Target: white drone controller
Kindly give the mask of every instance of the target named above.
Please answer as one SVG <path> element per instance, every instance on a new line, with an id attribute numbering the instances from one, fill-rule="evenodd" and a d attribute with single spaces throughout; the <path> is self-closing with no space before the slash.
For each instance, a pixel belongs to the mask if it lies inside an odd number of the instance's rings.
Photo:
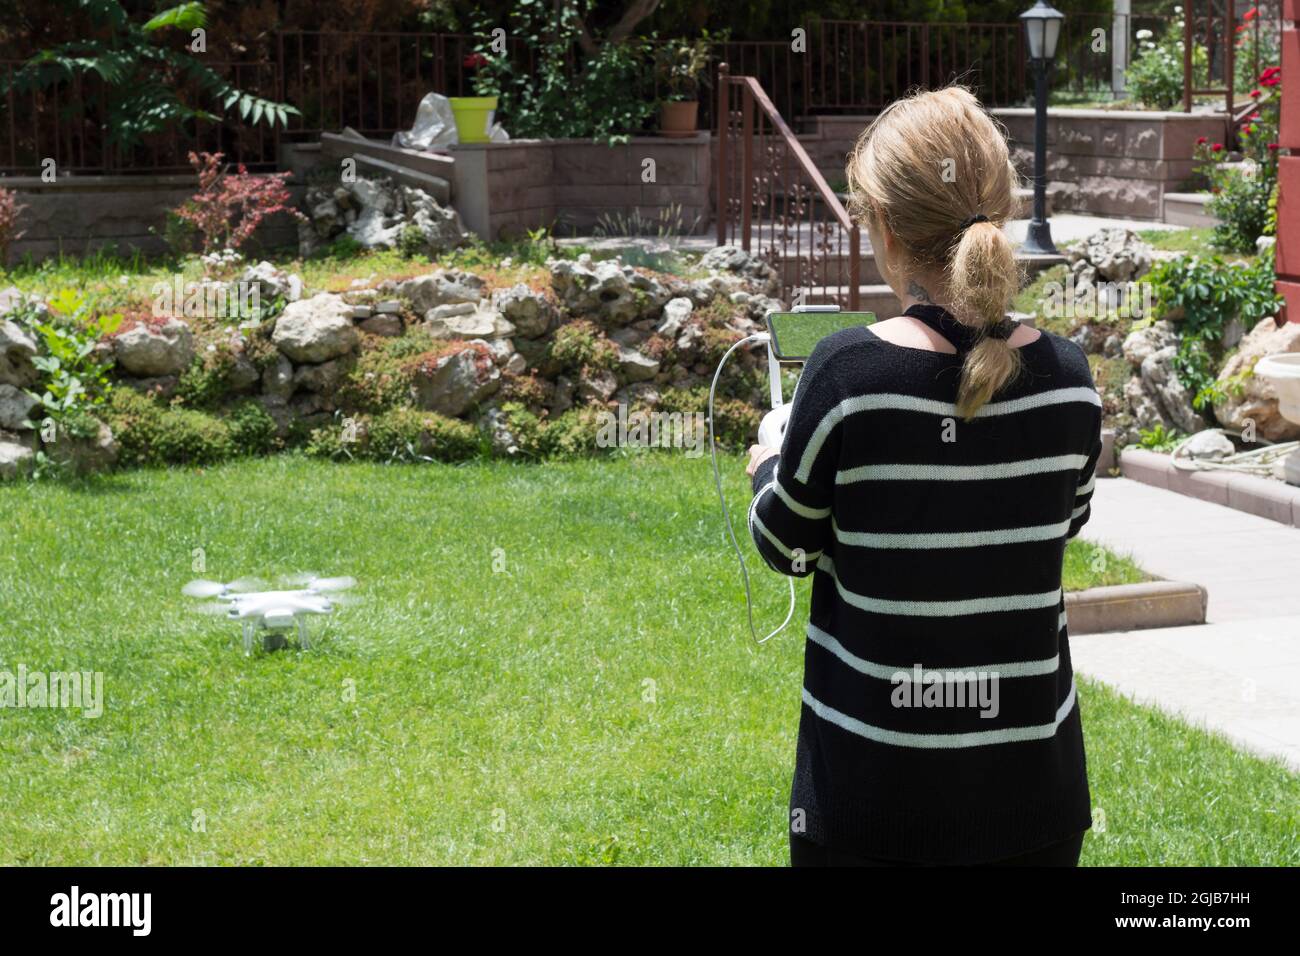
<path id="1" fill-rule="evenodd" d="M 191 581 L 182 588 L 182 593 L 190 597 L 215 599 L 217 603 L 200 605 L 198 609 L 206 613 L 218 614 L 241 622 L 245 656 L 251 654 L 254 635 L 259 630 L 265 631 L 263 648 L 269 651 L 285 645 L 283 631 L 296 627 L 300 645 L 304 649 L 311 649 L 306 621 L 308 615 L 324 615 L 332 613 L 338 599 L 331 600 L 326 594 L 351 588 L 356 582 L 352 577 L 321 578 L 313 574 L 302 574 L 286 579 L 288 583 L 297 584 L 298 588 L 283 590 L 260 590 L 261 582 L 246 578 L 226 583 L 204 580 Z"/>
<path id="2" fill-rule="evenodd" d="M 772 409 L 762 418 L 758 431 L 758 444 L 769 447 L 781 449 L 785 430 L 790 417 L 797 386 L 788 403 L 783 400 L 781 378 L 781 357 L 772 316 L 782 313 L 769 313 L 767 317 L 768 330 L 767 341 L 767 354 L 769 377 L 769 386 Z M 794 308 L 792 313 L 840 313 L 839 305 L 801 305 Z M 807 355 L 796 358 L 786 357 L 785 362 L 804 361 Z"/>

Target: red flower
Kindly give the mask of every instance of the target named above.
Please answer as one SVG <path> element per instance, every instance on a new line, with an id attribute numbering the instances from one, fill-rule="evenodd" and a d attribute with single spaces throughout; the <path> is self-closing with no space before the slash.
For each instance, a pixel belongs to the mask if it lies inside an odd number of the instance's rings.
<path id="1" fill-rule="evenodd" d="M 1267 149 L 1272 152 L 1275 152 L 1279 150 L 1280 146 L 1278 143 L 1267 143 Z"/>
<path id="2" fill-rule="evenodd" d="M 465 56 L 463 63 L 463 67 L 467 69 L 476 69 L 481 67 L 487 65 L 488 61 L 487 57 L 481 53 L 477 52 L 473 52 Z"/>
<path id="3" fill-rule="evenodd" d="M 1256 8 L 1252 8 L 1243 15 L 1243 21 L 1248 22 L 1254 19 L 1258 15 L 1258 11 Z"/>
<path id="4" fill-rule="evenodd" d="M 1197 139 L 1197 145 L 1204 145 L 1208 141 L 1206 137 L 1202 136 Z"/>
<path id="5" fill-rule="evenodd" d="M 1221 152 L 1224 148 L 1223 144 L 1219 143 L 1212 144 L 1212 150 L 1215 152 Z"/>
<path id="6" fill-rule="evenodd" d="M 1262 96 L 1262 91 L 1258 89 L 1255 89 L 1250 92 L 1250 96 L 1257 99 Z"/>
<path id="7" fill-rule="evenodd" d="M 1259 79 L 1261 83 L 1271 79 L 1281 73 L 1281 66 L 1270 66 L 1260 74 Z"/>
<path id="8" fill-rule="evenodd" d="M 1279 77 L 1270 77 L 1270 78 L 1261 80 L 1261 85 L 1271 87 L 1279 85 L 1281 81 Z"/>

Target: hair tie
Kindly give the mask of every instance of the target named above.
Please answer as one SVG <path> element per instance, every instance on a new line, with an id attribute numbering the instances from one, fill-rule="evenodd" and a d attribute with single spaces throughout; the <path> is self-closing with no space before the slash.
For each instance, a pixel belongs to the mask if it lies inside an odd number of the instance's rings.
<path id="1" fill-rule="evenodd" d="M 970 217 L 963 221 L 959 226 L 958 233 L 962 233 L 972 225 L 979 222 L 990 222 L 989 216 L 982 214 L 978 214 Z"/>
<path id="2" fill-rule="evenodd" d="M 987 327 L 985 331 L 985 335 L 991 338 L 1004 341 L 1009 339 L 1019 325 L 1019 322 L 1008 317 L 1004 317 L 1002 320 Z"/>

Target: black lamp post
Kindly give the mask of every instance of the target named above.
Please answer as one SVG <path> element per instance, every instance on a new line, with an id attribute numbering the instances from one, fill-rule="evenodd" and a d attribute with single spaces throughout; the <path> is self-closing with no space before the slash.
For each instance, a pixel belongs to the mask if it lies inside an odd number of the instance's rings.
<path id="1" fill-rule="evenodd" d="M 1044 0 L 1038 0 L 1033 7 L 1019 16 L 1025 25 L 1030 64 L 1035 80 L 1034 183 L 1033 213 L 1027 229 L 1023 250 L 1031 254 L 1057 254 L 1051 235 L 1046 213 L 1046 159 L 1048 76 L 1056 50 L 1064 15 L 1052 7 Z"/>

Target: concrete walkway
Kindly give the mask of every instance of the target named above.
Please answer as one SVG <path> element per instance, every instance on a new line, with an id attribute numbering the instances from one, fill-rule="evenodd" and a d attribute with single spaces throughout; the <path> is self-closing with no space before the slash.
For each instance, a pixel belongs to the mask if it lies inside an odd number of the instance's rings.
<path id="1" fill-rule="evenodd" d="M 1076 671 L 1105 682 L 1138 702 L 1152 704 L 1197 726 L 1220 732 L 1244 748 L 1279 758 L 1300 771 L 1300 529 L 1125 479 L 1098 480 L 1092 517 L 1081 536 L 1133 557 L 1144 569 L 1160 577 L 1197 583 L 1208 589 L 1207 625 L 1070 637 Z"/>

